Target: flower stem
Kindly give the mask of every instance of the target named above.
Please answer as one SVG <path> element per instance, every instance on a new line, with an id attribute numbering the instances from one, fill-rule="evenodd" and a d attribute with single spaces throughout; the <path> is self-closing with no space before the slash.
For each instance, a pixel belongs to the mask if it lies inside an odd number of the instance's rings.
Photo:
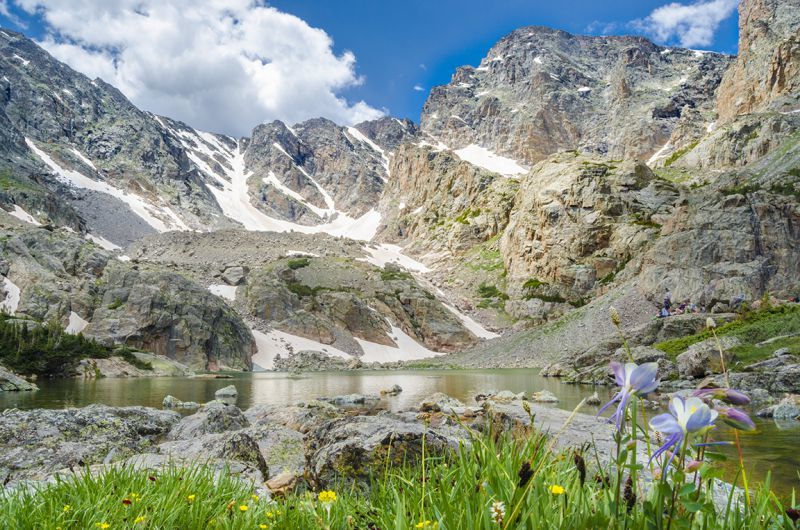
<path id="1" fill-rule="evenodd" d="M 744 466 L 740 440 L 738 434 L 738 430 L 734 429 L 734 434 L 740 470 L 742 476 L 747 506 L 750 508 L 751 504 L 747 476 Z M 731 388 L 728 373 L 725 365 L 724 354 L 720 339 L 717 335 L 715 327 L 711 327 L 711 331 L 715 341 L 720 357 L 722 373 L 723 373 L 726 387 L 729 389 Z"/>

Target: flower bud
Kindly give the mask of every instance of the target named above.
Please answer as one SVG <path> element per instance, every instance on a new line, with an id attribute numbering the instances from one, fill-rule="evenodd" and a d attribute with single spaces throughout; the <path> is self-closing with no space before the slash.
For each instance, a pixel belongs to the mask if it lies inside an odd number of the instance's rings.
<path id="1" fill-rule="evenodd" d="M 716 324 L 713 318 L 709 317 L 707 317 L 706 322 L 706 326 L 709 330 L 710 329 L 716 328 Z"/>
<path id="2" fill-rule="evenodd" d="M 746 431 L 754 431 L 756 427 L 752 419 L 745 413 L 737 409 L 730 407 L 721 407 L 717 409 L 720 419 L 727 424 L 736 429 Z"/>
<path id="3" fill-rule="evenodd" d="M 703 399 L 715 399 L 733 405 L 743 406 L 750 403 L 750 398 L 745 394 L 737 390 L 725 388 L 704 388 L 693 391 L 692 396 L 699 397 Z"/>
<path id="4" fill-rule="evenodd" d="M 685 471 L 688 473 L 696 472 L 701 466 L 703 462 L 699 460 L 691 459 L 693 460 L 688 461 L 685 467 Z"/>

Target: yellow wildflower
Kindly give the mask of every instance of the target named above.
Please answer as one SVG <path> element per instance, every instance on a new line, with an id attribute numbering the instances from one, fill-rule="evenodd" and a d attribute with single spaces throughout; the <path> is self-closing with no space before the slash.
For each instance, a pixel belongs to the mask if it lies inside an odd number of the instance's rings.
<path id="1" fill-rule="evenodd" d="M 434 530 L 438 528 L 438 521 L 434 521 L 426 520 L 420 522 L 415 525 L 415 528 L 420 529 L 429 529 Z"/>
<path id="2" fill-rule="evenodd" d="M 335 502 L 337 499 L 337 494 L 333 491 L 327 490 L 319 493 L 318 498 L 319 501 L 324 503 Z"/>
<path id="3" fill-rule="evenodd" d="M 248 506 L 246 505 L 240 505 L 239 508 L 240 511 L 243 512 L 247 511 L 248 510 Z"/>
<path id="4" fill-rule="evenodd" d="M 268 525 L 266 524 L 259 524 L 259 528 L 262 529 L 267 529 L 268 527 Z"/>
<path id="5" fill-rule="evenodd" d="M 195 500 L 196 496 L 197 495 L 192 494 L 187 496 L 187 500 L 190 502 L 193 502 Z"/>
<path id="6" fill-rule="evenodd" d="M 110 526 L 110 524 L 103 522 L 101 523 L 95 523 L 95 525 L 96 527 L 104 530 L 109 528 Z"/>
<path id="7" fill-rule="evenodd" d="M 565 493 L 565 489 L 561 486 L 557 485 L 551 485 L 550 488 L 551 493 L 555 495 L 561 495 Z"/>
<path id="8" fill-rule="evenodd" d="M 68 512 L 72 509 L 71 505 L 66 505 L 63 507 L 63 511 L 64 513 Z"/>
<path id="9" fill-rule="evenodd" d="M 254 494 L 255 495 L 251 495 L 252 500 L 257 502 L 260 499 L 259 496 Z"/>
<path id="10" fill-rule="evenodd" d="M 135 524 L 142 523 L 145 521 L 145 516 L 138 516 L 134 521 Z"/>

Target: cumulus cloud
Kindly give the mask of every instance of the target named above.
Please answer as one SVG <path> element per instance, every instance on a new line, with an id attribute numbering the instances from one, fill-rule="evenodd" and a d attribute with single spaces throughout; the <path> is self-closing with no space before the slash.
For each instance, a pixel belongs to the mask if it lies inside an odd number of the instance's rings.
<path id="1" fill-rule="evenodd" d="M 731 16 L 738 4 L 738 0 L 701 0 L 694 3 L 686 5 L 676 2 L 670 3 L 655 9 L 646 18 L 637 20 L 631 24 L 634 28 L 651 36 L 658 42 L 667 42 L 676 41 L 683 47 L 707 46 L 712 44 L 715 33 L 721 22 Z"/>
<path id="2" fill-rule="evenodd" d="M 345 89 L 363 84 L 364 79 L 356 73 L 356 58 L 350 51 L 335 54 L 332 40 L 323 30 L 311 27 L 300 18 L 249 0 L 32 0 L 13 0 L 18 7 L 29 13 L 40 13 L 48 31 L 41 44 L 57 58 L 91 77 L 100 77 L 118 88 L 142 108 L 185 121 L 200 129 L 243 135 L 259 122 L 277 119 L 292 123 L 319 116 L 349 124 L 381 116 L 383 112 L 363 102 L 349 102 L 341 95 Z"/>

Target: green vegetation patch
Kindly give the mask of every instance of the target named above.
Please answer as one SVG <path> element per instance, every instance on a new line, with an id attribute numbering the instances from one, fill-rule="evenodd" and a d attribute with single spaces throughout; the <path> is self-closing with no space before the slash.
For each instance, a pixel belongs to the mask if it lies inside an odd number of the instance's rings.
<path id="1" fill-rule="evenodd" d="M 150 371 L 154 370 L 152 363 L 148 361 L 144 361 L 138 358 L 133 351 L 126 347 L 121 347 L 114 351 L 114 354 L 120 356 L 124 360 L 135 367 L 141 370 Z"/>
<path id="2" fill-rule="evenodd" d="M 15 321 L 11 316 L 0 314 L 0 363 L 19 374 L 45 376 L 64 375 L 81 360 L 87 358 L 107 358 L 113 354 L 113 349 L 86 338 L 82 334 L 74 335 L 65 332 L 57 321 L 44 324 L 35 323 L 31 325 L 26 321 Z"/>
<path id="3" fill-rule="evenodd" d="M 716 331 L 719 336 L 735 336 L 743 343 L 738 348 L 744 359 L 753 362 L 769 357 L 773 351 L 780 347 L 771 345 L 767 348 L 756 347 L 757 343 L 779 336 L 800 332 L 800 305 L 794 304 L 786 304 L 775 307 L 769 307 L 762 310 L 745 313 L 735 320 L 719 326 Z M 704 330 L 698 333 L 654 344 L 654 347 L 668 354 L 674 358 L 692 345 L 712 337 L 711 331 Z"/>
<path id="4" fill-rule="evenodd" d="M 400 270 L 386 269 L 381 271 L 381 280 L 384 281 L 409 280 L 413 279 L 412 275 L 408 272 Z"/>
<path id="5" fill-rule="evenodd" d="M 308 266 L 310 262 L 309 258 L 305 257 L 295 258 L 289 259 L 287 263 L 288 267 L 292 270 L 297 270 Z"/>
<path id="6" fill-rule="evenodd" d="M 665 167 L 669 167 L 679 159 L 692 150 L 699 144 L 699 141 L 694 141 L 688 145 L 683 148 L 679 149 L 674 152 L 665 160 L 664 165 Z"/>
<path id="7" fill-rule="evenodd" d="M 455 221 L 462 224 L 469 224 L 469 219 L 477 217 L 481 214 L 480 208 L 474 209 L 469 208 L 463 212 L 457 217 L 456 217 Z"/>

